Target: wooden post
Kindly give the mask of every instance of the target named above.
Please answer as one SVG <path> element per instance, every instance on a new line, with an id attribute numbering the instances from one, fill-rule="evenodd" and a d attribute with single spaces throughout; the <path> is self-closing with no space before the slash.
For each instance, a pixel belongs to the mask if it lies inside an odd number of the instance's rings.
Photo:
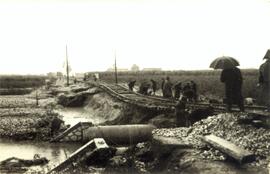
<path id="1" fill-rule="evenodd" d="M 38 88 L 36 88 L 36 106 L 40 105 L 39 104 L 38 97 Z"/>
<path id="2" fill-rule="evenodd" d="M 69 86 L 69 68 L 68 57 L 67 44 L 66 46 L 66 66 L 67 80 L 67 86 Z"/>
<path id="3" fill-rule="evenodd" d="M 118 84 L 117 70 L 116 57 L 116 50 L 115 53 L 115 65 L 114 63 L 115 67 L 115 83 Z"/>

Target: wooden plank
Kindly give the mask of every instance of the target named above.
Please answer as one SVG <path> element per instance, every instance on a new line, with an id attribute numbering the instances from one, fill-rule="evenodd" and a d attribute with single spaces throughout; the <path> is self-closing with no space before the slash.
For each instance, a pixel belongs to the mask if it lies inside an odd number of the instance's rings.
<path id="1" fill-rule="evenodd" d="M 241 164 L 254 161 L 255 159 L 255 155 L 248 151 L 239 147 L 232 143 L 226 140 L 211 134 L 212 135 L 207 135 L 201 138 L 204 140 L 204 141 L 212 146 L 217 149 L 231 157 L 237 161 Z"/>

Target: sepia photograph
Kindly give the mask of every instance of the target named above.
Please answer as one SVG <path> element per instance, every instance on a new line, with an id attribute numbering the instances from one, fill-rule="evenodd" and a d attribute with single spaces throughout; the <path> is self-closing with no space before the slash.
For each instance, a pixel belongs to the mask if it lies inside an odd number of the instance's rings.
<path id="1" fill-rule="evenodd" d="M 192 174 L 270 174 L 270 0 L 0 0 L 0 174 Z"/>

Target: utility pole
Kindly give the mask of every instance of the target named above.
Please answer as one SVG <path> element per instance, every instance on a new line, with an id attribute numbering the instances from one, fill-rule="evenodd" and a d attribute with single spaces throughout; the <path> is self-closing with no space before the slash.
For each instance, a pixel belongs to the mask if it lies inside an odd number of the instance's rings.
<path id="1" fill-rule="evenodd" d="M 66 46 L 66 66 L 67 80 L 67 86 L 69 86 L 69 70 L 68 57 L 67 44 Z"/>
<path id="2" fill-rule="evenodd" d="M 35 95 L 36 99 L 36 106 L 40 105 L 39 104 L 38 93 L 38 88 L 36 86 L 36 97 Z"/>
<path id="3" fill-rule="evenodd" d="M 115 65 L 114 63 L 115 67 L 115 83 L 118 84 L 117 70 L 116 57 L 116 49 L 115 52 Z"/>

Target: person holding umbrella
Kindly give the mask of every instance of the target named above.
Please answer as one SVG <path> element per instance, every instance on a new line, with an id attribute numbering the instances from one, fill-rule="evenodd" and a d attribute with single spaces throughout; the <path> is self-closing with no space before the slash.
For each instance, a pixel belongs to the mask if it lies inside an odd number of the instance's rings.
<path id="1" fill-rule="evenodd" d="M 259 71 L 259 86 L 262 86 L 262 102 L 267 105 L 267 110 L 269 113 L 270 109 L 270 49 L 268 49 L 266 53 L 266 54 L 263 59 L 266 59 L 266 61 L 260 66 Z"/>
<path id="2" fill-rule="evenodd" d="M 237 60 L 231 57 L 225 56 L 216 59 L 211 63 L 210 67 L 216 69 L 223 69 L 221 73 L 220 81 L 224 83 L 225 85 L 225 94 L 226 98 L 227 110 L 228 112 L 232 112 L 231 111 L 232 104 L 237 104 L 241 112 L 244 112 L 245 109 L 242 94 L 242 80 L 243 82 L 241 71 L 235 66 L 239 66 L 239 64 Z"/>

